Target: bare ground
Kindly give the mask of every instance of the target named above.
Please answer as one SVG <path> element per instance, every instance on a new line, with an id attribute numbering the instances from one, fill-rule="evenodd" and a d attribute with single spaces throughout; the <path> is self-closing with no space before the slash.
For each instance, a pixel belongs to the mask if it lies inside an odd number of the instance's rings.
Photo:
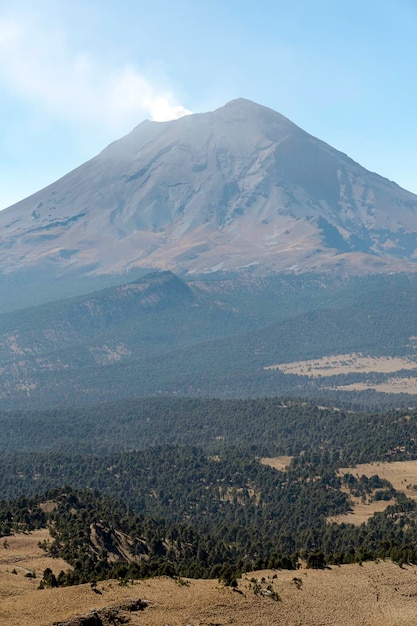
<path id="1" fill-rule="evenodd" d="M 267 465 L 281 471 L 285 471 L 291 463 L 293 456 L 280 456 L 278 457 L 273 457 L 269 458 L 267 457 L 260 459 L 260 462 L 265 465 Z"/>
<path id="2" fill-rule="evenodd" d="M 245 575 L 239 583 L 241 594 L 210 580 L 194 580 L 181 584 L 171 579 L 161 578 L 138 582 L 133 585 L 121 586 L 115 581 L 107 581 L 98 585 L 99 594 L 93 592 L 89 585 L 55 589 L 37 590 L 39 579 L 25 578 L 24 568 L 40 575 L 45 567 L 52 567 L 57 573 L 64 563 L 46 558 L 36 544 L 45 538 L 45 531 L 30 534 L 8 538 L 9 547 L 0 546 L 0 625 L 11 626 L 50 626 L 53 621 L 63 620 L 92 609 L 116 604 L 125 598 L 140 598 L 149 600 L 149 607 L 142 612 L 132 615 L 130 624 L 146 626 L 212 626 L 216 625 L 263 626 L 407 626 L 417 622 L 417 567 L 400 568 L 390 562 L 368 563 L 329 568 L 325 570 L 271 571 L 257 572 Z M 280 596 L 281 601 L 255 595 L 250 580 L 254 576 L 264 589 L 269 583 Z M 16 575 L 11 572 L 17 566 L 22 568 Z"/>

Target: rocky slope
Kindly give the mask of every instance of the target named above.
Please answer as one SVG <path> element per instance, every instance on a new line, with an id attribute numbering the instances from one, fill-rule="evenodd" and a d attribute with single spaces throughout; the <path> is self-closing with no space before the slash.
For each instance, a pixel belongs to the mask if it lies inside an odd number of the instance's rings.
<path id="1" fill-rule="evenodd" d="M 99 155 L 43 190 L 0 213 L 0 272 L 4 274 L 40 271 L 52 276 L 70 272 L 93 273 L 121 272 L 135 266 L 162 268 L 191 273 L 210 272 L 221 269 L 257 268 L 261 271 L 323 271 L 336 268 L 339 273 L 358 274 L 370 271 L 416 270 L 417 196 L 400 188 L 396 184 L 366 170 L 345 155 L 306 133 L 277 112 L 240 98 L 213 112 L 193 115 L 171 122 L 143 122 L 128 135 L 112 144 Z"/>

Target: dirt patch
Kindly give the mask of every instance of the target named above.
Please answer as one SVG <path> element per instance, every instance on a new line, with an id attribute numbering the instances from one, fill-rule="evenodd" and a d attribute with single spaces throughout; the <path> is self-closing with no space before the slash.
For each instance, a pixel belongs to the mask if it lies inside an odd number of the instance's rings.
<path id="1" fill-rule="evenodd" d="M 263 368 L 267 370 L 277 369 L 287 374 L 293 374 L 307 376 L 312 378 L 334 376 L 352 373 L 390 373 L 397 372 L 401 370 L 412 370 L 417 369 L 417 362 L 407 358 L 393 357 L 386 356 L 382 357 L 377 357 L 365 356 L 359 353 L 351 353 L 353 354 L 331 355 L 316 359 L 273 365 Z"/>
<path id="2" fill-rule="evenodd" d="M 269 458 L 266 457 L 259 460 L 264 465 L 269 466 L 281 471 L 286 471 L 294 457 L 292 456 L 281 456 L 277 457 Z"/>

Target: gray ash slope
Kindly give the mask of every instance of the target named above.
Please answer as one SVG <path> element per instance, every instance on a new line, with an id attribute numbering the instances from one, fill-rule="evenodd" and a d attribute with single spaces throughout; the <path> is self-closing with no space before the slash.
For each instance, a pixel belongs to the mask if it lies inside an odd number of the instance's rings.
<path id="1" fill-rule="evenodd" d="M 335 271 L 341 275 L 354 275 L 372 272 L 414 271 L 417 267 L 417 196 L 402 189 L 398 185 L 364 169 L 344 154 L 306 133 L 280 114 L 246 100 L 238 99 L 213 112 L 191 115 L 172 122 L 143 122 L 125 137 L 113 143 L 97 156 L 48 187 L 0 213 L 0 272 L 3 276 L 30 272 L 59 275 L 124 272 L 134 267 L 165 269 L 189 274 L 251 267 L 259 272 L 318 272 Z"/>

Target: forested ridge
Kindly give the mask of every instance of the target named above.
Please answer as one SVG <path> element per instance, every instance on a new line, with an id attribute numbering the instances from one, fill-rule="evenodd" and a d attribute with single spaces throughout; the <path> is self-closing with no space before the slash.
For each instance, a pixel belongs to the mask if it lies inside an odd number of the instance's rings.
<path id="1" fill-rule="evenodd" d="M 319 380 L 264 369 L 275 364 L 336 354 L 360 352 L 374 356 L 416 356 L 413 338 L 417 336 L 417 293 L 415 277 L 402 275 L 364 278 L 337 283 L 327 280 L 322 276 L 238 279 L 184 281 L 168 272 L 150 274 L 131 283 L 110 288 L 89 295 L 51 303 L 0 316 L 0 355 L 4 369 L 0 389 L 3 407 L 70 406 L 79 399 L 79 403 L 119 400 L 123 398 L 168 395 L 206 396 L 239 398 L 278 395 L 335 397 L 335 393 L 325 388 L 363 380 L 364 374 L 351 374 L 337 380 L 324 377 Z M 357 398 L 370 402 L 372 395 L 358 394 Z M 388 404 L 391 400 L 386 396 L 380 400 Z"/>
<path id="2" fill-rule="evenodd" d="M 14 529 L 26 530 L 50 524 L 52 541 L 44 546 L 52 555 L 61 556 L 74 566 L 74 571 L 61 576 L 60 584 L 71 584 L 110 576 L 139 577 L 164 574 L 180 576 L 213 577 L 222 576 L 222 571 L 234 576 L 246 570 L 267 567 L 295 568 L 300 557 L 312 566 L 320 566 L 389 557 L 401 563 L 417 561 L 415 545 L 417 538 L 416 506 L 378 478 L 358 481 L 351 477 L 337 478 L 334 468 L 335 459 L 326 455 L 312 455 L 296 459 L 287 474 L 237 456 L 226 461 L 204 457 L 199 450 L 183 451 L 178 464 L 173 464 L 172 454 L 179 452 L 173 449 L 167 457 L 163 451 L 154 451 L 155 467 L 147 467 L 148 483 L 134 462 L 123 480 L 103 487 L 111 496 L 100 494 L 96 489 L 78 490 L 66 487 L 30 499 L 22 497 L 12 502 L 2 501 L 0 508 L 3 535 Z M 385 498 L 396 496 L 398 503 L 359 527 L 347 524 L 328 523 L 327 516 L 348 510 L 350 497 L 339 489 L 343 481 L 356 493 L 381 492 Z M 126 479 L 132 507 L 116 499 L 116 493 L 126 489 Z M 165 465 L 159 469 L 155 466 L 163 461 Z"/>
<path id="3" fill-rule="evenodd" d="M 323 447 L 342 451 L 347 463 L 355 463 L 414 454 L 416 443 L 417 410 L 409 408 L 383 411 L 356 410 L 351 406 L 327 407 L 308 401 L 276 398 L 229 400 L 190 398 L 161 398 L 135 399 L 80 407 L 45 410 L 32 410 L 0 411 L 0 452 L 54 451 L 100 455 L 118 451 L 141 450 L 162 444 L 203 446 L 215 450 L 228 446 L 251 447 L 263 456 L 294 454 Z"/>
<path id="4" fill-rule="evenodd" d="M 75 569 L 54 580 L 48 572 L 42 584 L 70 584 L 112 576 L 123 578 L 157 575 L 220 577 L 230 584 L 241 571 L 264 567 L 296 567 L 301 557 L 311 566 L 389 557 L 399 562 L 417 562 L 417 505 L 378 477 L 357 479 L 351 474 L 339 476 L 338 468 L 369 461 L 417 458 L 417 414 L 411 410 L 379 413 L 320 407 L 312 403 L 276 398 L 258 400 L 151 399 L 61 411 L 3 412 L 0 417 L 3 436 L 0 463 L 0 526 L 2 534 L 49 525 L 52 531 L 51 543 L 44 546 L 51 554 L 64 557 Z M 352 496 L 396 500 L 396 504 L 358 527 L 348 524 L 329 523 L 329 517 L 349 511 Z M 290 455 L 294 458 L 285 472 L 260 463 L 261 456 Z"/>

